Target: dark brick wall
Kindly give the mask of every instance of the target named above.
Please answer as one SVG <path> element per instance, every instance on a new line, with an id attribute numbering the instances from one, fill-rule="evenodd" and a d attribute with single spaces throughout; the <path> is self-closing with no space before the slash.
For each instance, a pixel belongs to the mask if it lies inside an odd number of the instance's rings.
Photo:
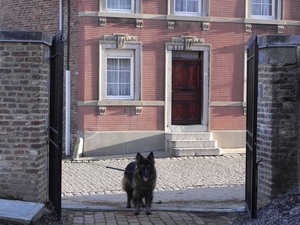
<path id="1" fill-rule="evenodd" d="M 0 0 L 0 29 L 24 30 L 28 30 L 43 31 L 49 34 L 55 34 L 58 30 L 59 1 L 33 0 L 19 0 L 15 1 L 7 0 Z"/>
<path id="2" fill-rule="evenodd" d="M 298 173 L 299 167 L 297 162 L 299 143 L 299 111 L 298 107 L 299 97 L 299 85 L 298 81 L 299 73 L 299 67 L 297 47 L 285 47 L 281 45 L 297 44 L 288 37 L 279 41 L 276 37 L 273 40 L 272 37 L 261 37 L 261 46 L 268 45 L 278 45 L 274 48 L 270 47 L 260 49 L 259 51 L 258 106 L 257 160 L 261 160 L 258 166 L 258 203 L 262 206 L 274 199 L 284 194 L 298 185 Z M 296 42 L 300 40 L 298 36 Z"/>
<path id="3" fill-rule="evenodd" d="M 50 70 L 49 52 L 50 52 L 51 37 L 39 32 L 0 32 L 0 129 L 0 198 L 18 199 L 22 200 L 40 202 L 46 202 L 47 198 L 48 172 L 48 132 L 49 102 L 48 81 Z M 21 39 L 10 42 L 13 36 Z"/>
<path id="4" fill-rule="evenodd" d="M 0 0 L 0 30 L 28 30 L 41 31 L 51 35 L 56 34 L 59 30 L 59 0 L 55 1 L 43 0 L 20 0 L 16 1 L 8 0 Z M 77 67 L 78 31 L 78 19 L 77 0 L 70 0 L 71 5 L 70 10 L 70 35 L 67 37 L 67 1 L 65 0 L 63 2 L 64 19 L 63 17 L 64 25 L 63 25 L 65 41 L 65 68 L 67 64 L 66 62 L 67 38 L 70 38 L 70 59 L 71 81 L 71 133 L 71 149 L 72 151 L 76 143 L 77 135 L 77 123 L 78 119 L 77 112 L 77 83 L 78 71 Z"/>

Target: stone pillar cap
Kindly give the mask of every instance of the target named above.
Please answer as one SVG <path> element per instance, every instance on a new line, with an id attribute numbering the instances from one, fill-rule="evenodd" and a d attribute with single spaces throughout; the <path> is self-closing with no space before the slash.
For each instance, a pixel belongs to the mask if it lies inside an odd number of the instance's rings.
<path id="1" fill-rule="evenodd" d="M 28 31 L 8 30 L 0 30 L 0 42 L 23 42 L 30 43 L 34 42 L 38 43 L 42 43 L 46 45 L 51 46 L 52 44 L 52 37 L 49 35 L 43 32 L 39 31 Z"/>
<path id="2" fill-rule="evenodd" d="M 267 36 L 258 37 L 258 43 L 260 47 L 274 47 L 278 46 L 282 47 L 287 46 L 295 46 L 300 45 L 300 35 L 265 35 Z"/>

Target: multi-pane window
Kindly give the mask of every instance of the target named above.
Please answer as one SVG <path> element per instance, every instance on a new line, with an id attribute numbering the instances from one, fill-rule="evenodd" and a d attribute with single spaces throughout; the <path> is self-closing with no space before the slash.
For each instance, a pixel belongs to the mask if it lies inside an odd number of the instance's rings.
<path id="1" fill-rule="evenodd" d="M 275 15 L 275 0 L 252 0 L 252 17 L 255 18 L 270 19 L 274 19 Z"/>
<path id="2" fill-rule="evenodd" d="M 107 0 L 106 3 L 107 4 L 106 7 L 108 11 L 112 11 L 129 12 L 133 12 L 134 10 L 134 0 Z"/>
<path id="3" fill-rule="evenodd" d="M 175 14 L 196 15 L 200 15 L 200 10 L 201 0 L 175 0 L 174 5 L 174 10 Z"/>
<path id="4" fill-rule="evenodd" d="M 133 99 L 133 56 L 127 56 L 120 54 L 119 56 L 115 55 L 116 56 L 108 56 L 107 59 L 106 72 L 107 78 L 106 95 L 107 99 Z"/>

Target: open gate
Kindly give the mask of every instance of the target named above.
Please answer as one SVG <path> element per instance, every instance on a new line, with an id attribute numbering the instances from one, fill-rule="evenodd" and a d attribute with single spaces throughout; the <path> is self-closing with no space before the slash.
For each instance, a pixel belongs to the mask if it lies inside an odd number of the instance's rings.
<path id="1" fill-rule="evenodd" d="M 50 54 L 50 107 L 49 130 L 49 199 L 57 215 L 57 218 L 60 222 L 61 218 L 61 190 L 62 150 L 62 137 L 63 103 L 63 50 L 64 46 L 61 34 L 56 34 L 53 38 Z"/>
<path id="2" fill-rule="evenodd" d="M 245 189 L 246 207 L 250 218 L 257 218 L 257 173 L 256 152 L 257 130 L 257 105 L 258 83 L 258 48 L 257 37 L 255 33 L 249 40 L 247 51 L 247 102 L 246 137 L 246 185 Z"/>

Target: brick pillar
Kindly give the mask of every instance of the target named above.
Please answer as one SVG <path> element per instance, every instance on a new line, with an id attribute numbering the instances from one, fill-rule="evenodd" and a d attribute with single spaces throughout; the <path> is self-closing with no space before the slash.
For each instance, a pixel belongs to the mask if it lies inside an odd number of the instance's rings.
<path id="1" fill-rule="evenodd" d="M 49 114 L 49 104 L 48 81 L 50 70 L 50 62 L 49 57 L 51 41 L 51 37 L 41 32 L 11 31 L 0 31 L 0 122 L 0 198 L 16 199 L 28 201 L 43 202 L 47 201 L 48 183 L 48 137 L 47 126 Z"/>
<path id="2" fill-rule="evenodd" d="M 299 143 L 299 112 L 298 108 L 299 96 L 299 64 L 298 57 L 299 53 L 297 45 L 300 45 L 300 36 L 265 36 L 259 38 L 259 60 L 258 91 L 258 117 L 257 150 L 257 161 L 262 160 L 258 165 L 258 205 L 262 206 L 283 194 L 296 187 L 298 182 L 298 172 L 299 168 L 297 162 Z"/>

